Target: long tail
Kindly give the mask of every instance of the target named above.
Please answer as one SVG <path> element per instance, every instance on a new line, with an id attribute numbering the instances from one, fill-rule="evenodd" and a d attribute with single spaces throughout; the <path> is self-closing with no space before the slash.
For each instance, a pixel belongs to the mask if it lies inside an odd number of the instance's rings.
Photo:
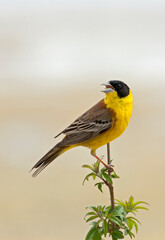
<path id="1" fill-rule="evenodd" d="M 34 173 L 33 172 L 32 176 L 35 177 L 46 167 L 56 158 L 68 149 L 68 147 L 60 147 L 58 143 L 55 147 L 54 147 L 47 153 L 34 165 L 30 171 L 33 171 L 31 170 L 36 169 Z"/>

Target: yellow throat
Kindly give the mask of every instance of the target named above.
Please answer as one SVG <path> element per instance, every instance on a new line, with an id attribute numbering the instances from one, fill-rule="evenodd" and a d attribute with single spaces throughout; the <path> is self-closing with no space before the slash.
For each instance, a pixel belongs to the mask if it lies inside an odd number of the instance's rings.
<path id="1" fill-rule="evenodd" d="M 123 118 L 127 121 L 127 125 L 132 114 L 133 102 L 133 97 L 130 89 L 129 91 L 129 95 L 125 97 L 121 98 L 118 96 L 116 91 L 112 92 L 106 94 L 106 98 L 104 100 L 105 105 L 106 103 L 107 108 L 111 108 L 116 114 L 116 118 L 120 118 L 118 119 L 125 117 Z"/>
<path id="2" fill-rule="evenodd" d="M 108 139 L 111 141 L 112 141 L 118 137 L 123 133 L 127 126 L 129 122 L 130 118 L 132 114 L 133 103 L 133 99 L 131 91 L 129 89 L 129 95 L 125 97 L 121 98 L 118 96 L 116 91 L 106 94 L 106 99 L 105 97 L 104 101 L 107 107 L 113 110 L 115 114 L 113 121 L 113 126 L 109 131 L 109 136 L 112 136 Z"/>

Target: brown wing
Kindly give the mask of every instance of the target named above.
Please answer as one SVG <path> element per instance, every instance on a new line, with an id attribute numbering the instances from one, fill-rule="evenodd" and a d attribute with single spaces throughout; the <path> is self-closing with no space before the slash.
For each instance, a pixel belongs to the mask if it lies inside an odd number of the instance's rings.
<path id="1" fill-rule="evenodd" d="M 59 134 L 56 137 L 63 133 L 67 136 L 59 143 L 59 146 L 69 146 L 73 144 L 76 144 L 87 141 L 97 136 L 103 132 L 109 129 L 112 125 L 112 114 L 113 114 L 112 110 L 106 108 L 106 106 L 104 102 L 104 99 L 99 102 L 86 112 L 78 118 L 70 125 Z"/>

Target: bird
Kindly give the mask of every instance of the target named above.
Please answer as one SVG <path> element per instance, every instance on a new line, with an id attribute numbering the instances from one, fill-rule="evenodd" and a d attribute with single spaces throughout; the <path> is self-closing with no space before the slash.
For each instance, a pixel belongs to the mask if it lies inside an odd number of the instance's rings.
<path id="1" fill-rule="evenodd" d="M 96 151 L 98 148 L 111 142 L 117 138 L 123 133 L 127 126 L 129 122 L 130 118 L 132 114 L 133 102 L 133 97 L 130 89 L 127 84 L 122 81 L 118 80 L 111 80 L 106 83 L 100 84 L 106 87 L 101 91 L 105 93 L 105 98 L 101 100 L 87 111 L 79 117 L 71 124 L 65 129 L 55 136 L 55 139 L 62 134 L 66 136 L 59 142 L 37 162 L 32 168 L 33 172 L 32 176 L 35 177 L 46 167 L 54 160 L 59 156 L 68 150 L 78 146 L 88 147 L 91 151 L 91 155 L 101 162 L 106 168 L 113 170 L 111 166 L 103 162 L 101 158 L 96 155 Z"/>

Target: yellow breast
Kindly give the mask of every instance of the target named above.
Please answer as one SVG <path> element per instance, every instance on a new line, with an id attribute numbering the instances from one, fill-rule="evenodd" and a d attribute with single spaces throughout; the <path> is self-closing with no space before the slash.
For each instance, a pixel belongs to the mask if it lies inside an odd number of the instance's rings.
<path id="1" fill-rule="evenodd" d="M 106 99 L 105 97 L 104 101 L 107 107 L 108 108 L 112 109 L 114 113 L 113 118 L 113 124 L 111 128 L 103 133 L 92 139 L 82 144 L 82 145 L 94 150 L 95 150 L 103 145 L 104 145 L 112 141 L 118 137 L 123 133 L 127 126 L 129 121 L 132 114 L 132 111 L 133 99 L 131 91 L 130 92 L 128 96 L 123 98 L 119 98 L 116 92 L 106 94 Z"/>

